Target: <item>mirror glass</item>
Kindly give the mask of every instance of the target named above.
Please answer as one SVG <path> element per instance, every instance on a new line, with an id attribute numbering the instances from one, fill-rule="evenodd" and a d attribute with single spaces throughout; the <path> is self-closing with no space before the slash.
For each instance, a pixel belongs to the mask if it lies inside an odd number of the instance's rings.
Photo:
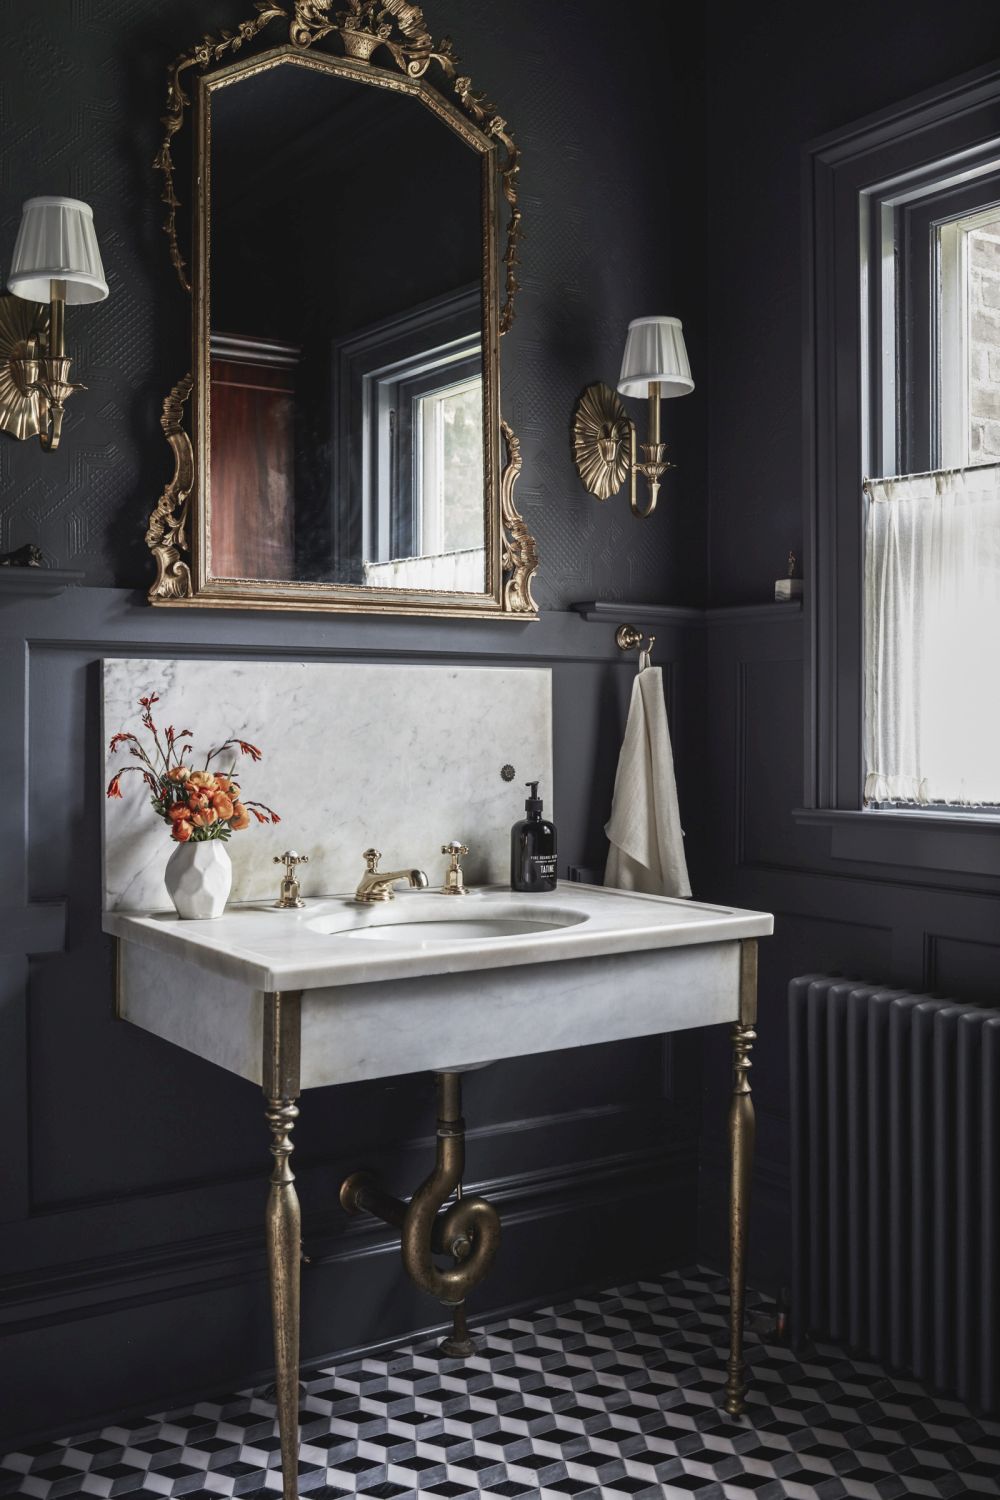
<path id="1" fill-rule="evenodd" d="M 285 56 L 209 83 L 203 121 L 206 166 L 202 306 L 201 452 L 205 577 L 480 594 L 488 588 L 488 428 L 495 396 L 484 389 L 484 267 L 493 241 L 484 232 L 485 157 L 422 98 L 306 56 Z"/>

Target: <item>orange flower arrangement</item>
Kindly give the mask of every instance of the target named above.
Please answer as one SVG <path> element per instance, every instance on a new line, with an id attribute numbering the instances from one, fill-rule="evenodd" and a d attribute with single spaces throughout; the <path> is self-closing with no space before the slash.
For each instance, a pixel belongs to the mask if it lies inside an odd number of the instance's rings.
<path id="1" fill-rule="evenodd" d="M 139 699 L 142 724 L 152 738 L 153 750 L 149 754 L 135 733 L 117 732 L 110 741 L 110 753 L 115 755 L 124 743 L 137 763 L 126 766 L 114 775 L 106 791 L 107 798 L 122 798 L 121 778 L 130 771 L 139 772 L 152 793 L 151 802 L 155 811 L 169 826 L 171 838 L 178 843 L 199 842 L 214 839 L 228 840 L 232 833 L 249 827 L 251 816 L 259 822 L 277 824 L 281 818 L 270 808 L 259 802 L 242 799 L 241 790 L 235 779 L 236 754 L 244 755 L 255 763 L 262 759 L 262 752 L 253 744 L 234 737 L 209 752 L 203 770 L 193 770 L 186 758 L 192 754 L 191 730 L 176 731 L 172 725 L 164 728 L 162 741 L 152 715 L 153 705 L 160 701 L 156 693 Z M 234 758 L 227 774 L 211 770 L 212 763 L 229 750 Z"/>

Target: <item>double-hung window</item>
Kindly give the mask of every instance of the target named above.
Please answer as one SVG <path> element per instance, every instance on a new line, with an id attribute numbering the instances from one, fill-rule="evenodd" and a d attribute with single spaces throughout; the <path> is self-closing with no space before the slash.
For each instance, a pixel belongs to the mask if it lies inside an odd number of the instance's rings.
<path id="1" fill-rule="evenodd" d="M 879 258 L 876 316 L 868 300 L 871 384 L 881 393 L 870 431 L 869 453 L 878 473 L 890 476 L 866 481 L 861 499 L 864 515 L 864 803 L 878 807 L 995 809 L 1000 802 L 1000 175 L 987 171 L 971 182 L 953 182 L 956 164 L 941 164 L 935 173 L 879 197 L 877 218 L 869 222 L 868 264 Z"/>
<path id="2" fill-rule="evenodd" d="M 986 71 L 814 144 L 806 153 L 807 220 L 810 233 L 807 464 L 813 592 L 810 619 L 812 677 L 807 796 L 813 808 L 837 811 L 885 809 L 994 818 L 1000 813 L 1000 129 L 1000 73 Z"/>

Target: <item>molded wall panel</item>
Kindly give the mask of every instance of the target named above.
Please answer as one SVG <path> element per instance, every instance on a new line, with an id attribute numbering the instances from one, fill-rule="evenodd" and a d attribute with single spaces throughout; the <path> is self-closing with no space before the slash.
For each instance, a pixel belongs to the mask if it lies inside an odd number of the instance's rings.
<path id="1" fill-rule="evenodd" d="M 635 663 L 618 652 L 610 629 L 556 613 L 521 631 L 502 623 L 459 626 L 401 620 L 357 621 L 157 613 L 121 591 L 82 589 L 0 607 L 0 695 L 15 708 L 0 739 L 14 793 L 0 803 L 7 900 L 4 938 L 18 950 L 0 969 L 1 1110 L 10 1151 L 0 1241 L 0 1369 L 19 1369 L 18 1389 L 1 1402 L 0 1430 L 11 1438 L 88 1426 L 95 1419 L 268 1377 L 262 1212 L 270 1163 L 262 1098 L 257 1087 L 113 1017 L 114 945 L 100 934 L 101 659 L 126 656 L 183 661 L 192 672 L 206 659 L 378 663 L 508 665 L 511 659 L 551 671 L 561 868 L 604 862 L 603 833 Z M 505 1225 L 504 1262 L 478 1295 L 478 1312 L 640 1274 L 693 1256 L 698 1106 L 688 1087 L 697 1067 L 698 1040 L 690 1035 L 669 1045 L 657 1037 L 498 1064 L 465 1080 L 469 1181 L 498 1199 Z M 364 1163 L 406 1195 L 424 1177 L 433 1155 L 433 1091 L 429 1077 L 417 1075 L 309 1092 L 297 1130 L 296 1171 L 305 1212 L 307 1356 L 320 1359 L 346 1347 L 401 1335 L 437 1320 L 437 1308 L 414 1295 L 381 1225 L 346 1220 L 336 1200 L 341 1178 Z M 679 756 L 687 751 L 680 630 L 663 630 L 656 652 L 672 684 Z M 624 1211 L 640 1225 L 624 1248 L 616 1227 Z"/>

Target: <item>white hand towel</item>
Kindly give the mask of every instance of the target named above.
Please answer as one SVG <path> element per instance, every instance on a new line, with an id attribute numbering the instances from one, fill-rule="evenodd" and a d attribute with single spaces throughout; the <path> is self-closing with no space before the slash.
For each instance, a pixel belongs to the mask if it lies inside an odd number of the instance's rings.
<path id="1" fill-rule="evenodd" d="M 633 687 L 625 735 L 617 769 L 611 817 L 605 829 L 611 844 L 605 872 L 605 885 L 652 894 L 680 897 L 691 897 L 680 819 L 673 759 L 660 667 L 646 667 L 638 672 Z"/>

